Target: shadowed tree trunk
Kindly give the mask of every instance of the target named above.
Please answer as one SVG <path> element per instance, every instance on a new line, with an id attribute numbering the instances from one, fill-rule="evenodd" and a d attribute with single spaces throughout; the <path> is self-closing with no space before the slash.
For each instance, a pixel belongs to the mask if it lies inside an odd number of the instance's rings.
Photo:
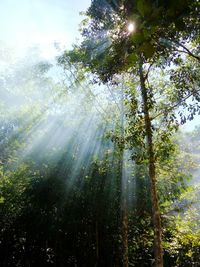
<path id="1" fill-rule="evenodd" d="M 141 56 L 140 58 L 139 67 L 139 71 L 141 91 L 143 106 L 145 126 L 146 137 L 147 141 L 148 163 L 149 176 L 150 182 L 151 199 L 152 205 L 152 213 L 154 229 L 154 247 L 155 267 L 163 267 L 163 255 L 162 240 L 162 236 L 161 219 L 159 206 L 158 201 L 158 196 L 156 186 L 156 175 L 155 158 L 155 154 L 153 144 L 153 137 L 151 121 L 149 113 L 149 101 L 147 90 L 145 83 L 145 79 L 143 69 L 143 61 Z"/>

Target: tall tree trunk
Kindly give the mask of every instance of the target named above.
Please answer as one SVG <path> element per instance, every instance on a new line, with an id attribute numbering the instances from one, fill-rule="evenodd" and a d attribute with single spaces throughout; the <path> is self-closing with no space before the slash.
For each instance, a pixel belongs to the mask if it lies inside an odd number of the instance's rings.
<path id="1" fill-rule="evenodd" d="M 122 250 L 123 256 L 123 267 L 127 267 L 129 266 L 128 249 L 128 218 L 127 199 L 127 179 L 125 169 L 125 151 L 124 144 L 122 143 L 122 145 L 120 149 L 120 153 L 121 177 L 121 206 L 122 226 L 122 246 L 123 252 Z M 121 95 L 121 136 L 122 140 L 123 143 L 124 136 L 124 87 L 123 89 L 124 84 L 122 84 Z"/>
<path id="2" fill-rule="evenodd" d="M 144 113 L 145 127 L 147 141 L 148 161 L 149 176 L 150 182 L 150 186 L 152 206 L 152 213 L 154 229 L 154 251 L 155 263 L 155 267 L 163 267 L 163 257 L 162 238 L 162 234 L 161 219 L 159 206 L 158 201 L 158 197 L 156 185 L 156 175 L 155 158 L 155 154 L 153 144 L 153 138 L 151 121 L 149 113 L 149 105 L 147 89 L 145 83 L 145 79 L 143 71 L 143 62 L 142 57 L 140 57 L 139 70 L 140 82 Z"/>

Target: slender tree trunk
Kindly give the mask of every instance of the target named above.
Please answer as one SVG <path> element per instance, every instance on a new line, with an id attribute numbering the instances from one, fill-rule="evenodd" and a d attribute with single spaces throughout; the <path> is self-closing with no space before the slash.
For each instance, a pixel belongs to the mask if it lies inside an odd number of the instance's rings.
<path id="1" fill-rule="evenodd" d="M 120 154 L 121 168 L 121 205 L 122 225 L 122 240 L 123 252 L 122 250 L 123 256 L 123 267 L 127 267 L 129 266 L 128 249 L 128 219 L 127 200 L 127 179 L 125 171 L 125 165 L 124 167 L 125 162 L 124 153 L 124 146 L 123 143 L 121 149 L 120 147 L 121 152 L 120 150 L 121 156 Z M 122 83 L 121 96 L 121 138 L 124 139 L 124 90 L 123 86 L 124 86 Z"/>
<path id="2" fill-rule="evenodd" d="M 145 85 L 145 79 L 143 71 L 143 64 L 142 57 L 140 57 L 139 69 L 140 81 L 141 91 L 143 104 L 144 114 L 145 126 L 147 142 L 148 156 L 148 162 L 150 185 L 151 196 L 152 206 L 152 213 L 154 228 L 154 247 L 155 267 L 163 267 L 163 257 L 162 238 L 162 234 L 161 219 L 159 206 L 158 202 L 158 198 L 156 184 L 156 175 L 155 158 L 155 154 L 153 144 L 152 128 L 151 121 L 149 113 L 149 107 L 147 89 Z"/>

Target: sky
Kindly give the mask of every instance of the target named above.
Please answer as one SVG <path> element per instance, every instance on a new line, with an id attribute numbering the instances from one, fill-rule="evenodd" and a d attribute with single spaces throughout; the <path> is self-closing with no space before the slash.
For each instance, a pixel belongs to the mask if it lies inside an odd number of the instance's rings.
<path id="1" fill-rule="evenodd" d="M 15 47 L 16 50 L 21 51 L 25 48 L 36 45 L 40 46 L 44 57 L 48 58 L 54 56 L 55 51 L 53 45 L 54 41 L 59 43 L 69 49 L 73 42 L 79 37 L 78 26 L 83 18 L 79 13 L 86 10 L 89 6 L 91 1 L 89 0 L 15 0 L 0 0 L 0 16 L 1 20 L 0 25 L 0 42 L 7 44 L 10 46 Z"/>

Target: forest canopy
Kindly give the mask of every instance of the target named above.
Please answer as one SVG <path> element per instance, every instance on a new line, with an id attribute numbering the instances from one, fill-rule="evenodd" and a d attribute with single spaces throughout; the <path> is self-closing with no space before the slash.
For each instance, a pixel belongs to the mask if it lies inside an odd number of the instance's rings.
<path id="1" fill-rule="evenodd" d="M 80 28 L 82 36 L 81 41 L 66 51 L 59 51 L 59 56 L 53 60 L 44 60 L 37 48 L 32 48 L 21 58 L 15 57 L 11 49 L 1 44 L 0 51 L 0 96 L 0 217 L 0 266 L 35 267 L 33 266 L 122 267 L 134 266 L 177 267 L 199 266 L 200 252 L 200 211 L 199 207 L 200 139 L 200 128 L 198 124 L 193 131 L 187 128 L 188 123 L 200 115 L 200 6 L 198 0 L 171 1 L 139 0 L 135 1 L 125 0 L 92 0 L 90 6 L 85 13 Z"/>

